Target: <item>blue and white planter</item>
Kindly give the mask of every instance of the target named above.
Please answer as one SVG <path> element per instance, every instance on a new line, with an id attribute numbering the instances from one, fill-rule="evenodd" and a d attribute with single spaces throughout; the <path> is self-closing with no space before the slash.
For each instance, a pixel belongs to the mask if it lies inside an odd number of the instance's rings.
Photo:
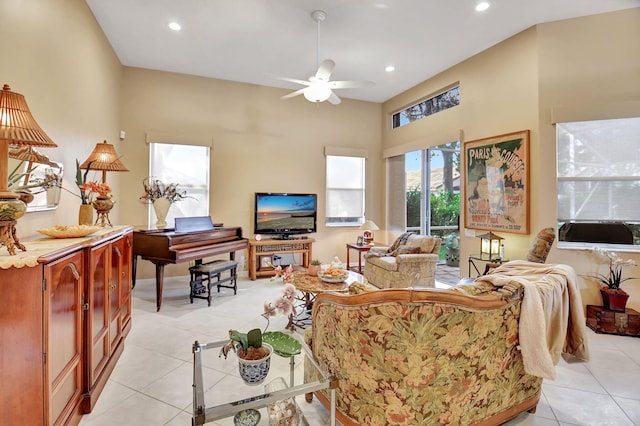
<path id="1" fill-rule="evenodd" d="M 246 360 L 238 357 L 239 372 L 241 377 L 247 385 L 253 386 L 262 384 L 268 374 L 270 367 L 270 359 L 273 352 L 273 347 L 266 343 L 261 344 L 269 350 L 269 354 L 263 358 L 258 360 Z"/>

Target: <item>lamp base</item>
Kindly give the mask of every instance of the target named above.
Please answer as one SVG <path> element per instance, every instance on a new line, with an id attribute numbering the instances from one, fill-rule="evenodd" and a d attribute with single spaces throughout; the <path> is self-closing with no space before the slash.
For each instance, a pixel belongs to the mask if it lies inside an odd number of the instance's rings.
<path id="1" fill-rule="evenodd" d="M 16 255 L 16 247 L 23 251 L 26 251 L 26 247 L 20 243 L 16 233 L 16 228 L 17 220 L 9 220 L 7 221 L 0 221 L 0 246 L 2 245 L 6 246 L 7 250 L 11 256 Z"/>

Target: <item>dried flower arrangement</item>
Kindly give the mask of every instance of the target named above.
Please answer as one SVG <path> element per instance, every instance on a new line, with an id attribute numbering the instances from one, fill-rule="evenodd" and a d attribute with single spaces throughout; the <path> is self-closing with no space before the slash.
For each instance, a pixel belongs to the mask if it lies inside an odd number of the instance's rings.
<path id="1" fill-rule="evenodd" d="M 163 198 L 167 199 L 171 204 L 186 198 L 192 198 L 187 195 L 187 190 L 179 191 L 178 188 L 179 184 L 173 183 L 166 184 L 154 177 L 148 177 L 143 180 L 143 184 L 145 192 L 140 198 L 141 201 L 146 203 L 151 204 L 158 199 Z"/>

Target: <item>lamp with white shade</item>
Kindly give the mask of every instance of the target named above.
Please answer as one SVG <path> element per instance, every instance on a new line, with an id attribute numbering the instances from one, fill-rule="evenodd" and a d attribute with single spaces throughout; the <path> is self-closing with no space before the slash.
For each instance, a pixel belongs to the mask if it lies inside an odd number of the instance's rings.
<path id="1" fill-rule="evenodd" d="M 372 230 L 373 231 L 381 229 L 371 220 L 367 220 L 360 226 L 359 230 L 364 230 L 363 235 L 365 244 L 370 244 L 372 243 L 374 238 Z"/>

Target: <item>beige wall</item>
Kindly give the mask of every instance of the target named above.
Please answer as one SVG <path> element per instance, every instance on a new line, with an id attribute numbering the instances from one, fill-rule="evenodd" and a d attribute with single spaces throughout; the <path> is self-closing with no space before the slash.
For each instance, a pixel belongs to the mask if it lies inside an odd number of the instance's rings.
<path id="1" fill-rule="evenodd" d="M 535 234 L 543 227 L 556 225 L 555 167 L 555 129 L 550 118 L 553 111 L 586 119 L 640 115 L 640 56 L 635 53 L 640 51 L 640 9 L 636 9 L 545 24 L 533 27 L 461 63 L 383 104 L 382 142 L 384 155 L 396 155 L 414 149 L 424 148 L 451 141 L 457 134 L 464 141 L 525 129 L 531 129 L 530 164 L 530 235 L 505 234 L 506 257 L 513 259 L 524 257 Z M 395 130 L 388 129 L 389 115 L 457 82 L 461 85 L 461 105 Z M 558 250 L 555 244 L 547 262 L 571 264 L 580 276 L 595 273 L 593 258 L 579 250 Z M 467 275 L 467 255 L 477 250 L 478 239 L 466 236 L 462 228 L 461 275 Z M 580 278 L 580 284 L 584 303 L 600 304 L 596 282 Z M 638 309 L 640 305 L 640 280 L 626 282 L 624 287 L 631 295 L 630 306 Z M 629 276 L 640 276 L 640 268 L 629 268 Z M 640 261 L 638 254 L 631 253 L 627 256 Z"/>
<path id="2" fill-rule="evenodd" d="M 210 213 L 214 220 L 230 226 L 241 226 L 246 236 L 253 236 L 253 196 L 256 191 L 318 193 L 318 232 L 310 236 L 316 238 L 313 256 L 328 264 L 335 255 L 346 261 L 345 241 L 354 241 L 360 232 L 357 228 L 329 228 L 324 226 L 325 194 L 325 167 L 324 146 L 333 146 L 367 149 L 369 154 L 367 162 L 367 216 L 376 221 L 382 215 L 379 171 L 381 167 L 380 134 L 380 104 L 345 100 L 338 107 L 327 103 L 313 104 L 300 97 L 285 101 L 278 99 L 288 90 L 133 68 L 124 68 L 122 121 L 127 137 L 122 150 L 123 160 L 131 170 L 129 183 L 118 196 L 127 202 L 127 208 L 121 212 L 123 222 L 138 224 L 146 223 L 147 206 L 137 201 L 142 192 L 142 181 L 148 174 L 148 147 L 145 136 L 150 132 L 175 136 L 175 140 L 212 140 Z M 150 274 L 151 265 L 141 261 L 142 274 Z M 177 274 L 184 273 L 184 266 L 171 268 L 170 273 Z"/>
<path id="3" fill-rule="evenodd" d="M 63 163 L 65 168 L 64 187 L 78 193 L 74 183 L 76 157 L 82 162 L 89 155 L 96 143 L 106 139 L 119 149 L 118 139 L 122 67 L 90 11 L 83 0 L 52 1 L 48 0 L 0 1 L 0 37 L 3 41 L 0 65 L 0 84 L 9 84 L 13 91 L 23 94 L 36 121 L 59 147 L 41 151 L 53 159 Z M 34 234 L 36 229 L 57 224 L 72 224 L 77 222 L 80 199 L 63 191 L 59 208 L 52 211 L 27 213 L 18 223 L 18 236 L 24 238 Z M 109 176 L 108 181 L 119 191 L 119 182 Z M 112 217 L 118 222 L 118 211 Z"/>
<path id="4" fill-rule="evenodd" d="M 144 135 L 149 131 L 213 140 L 211 167 L 211 213 L 215 220 L 243 228 L 245 236 L 252 236 L 253 192 L 260 191 L 315 192 L 319 197 L 319 218 L 313 257 L 328 263 L 335 255 L 345 260 L 345 241 L 354 241 L 360 232 L 355 228 L 328 228 L 324 226 L 325 146 L 368 148 L 367 173 L 367 217 L 379 222 L 383 210 L 381 198 L 380 104 L 344 100 L 340 106 L 311 104 L 301 97 L 284 102 L 278 99 L 288 91 L 239 83 L 122 67 L 84 1 L 29 0 L 0 2 L 0 34 L 5 42 L 0 69 L 1 80 L 25 96 L 35 118 L 60 148 L 42 150 L 67 168 L 63 186 L 77 193 L 74 182 L 76 158 L 83 162 L 96 144 L 104 139 L 113 144 L 130 173 L 108 173 L 107 180 L 114 188 L 116 204 L 110 216 L 114 224 L 146 224 L 146 206 L 137 201 L 142 192 L 142 180 L 148 173 L 148 149 Z M 33 237 L 37 228 L 76 223 L 80 199 L 64 191 L 59 208 L 52 211 L 29 213 L 19 220 L 18 233 L 21 238 Z M 149 277 L 153 273 L 147 262 L 140 262 L 139 277 Z M 186 265 L 168 269 L 167 274 L 186 274 Z M 118 139 L 120 129 L 127 132 L 123 142 Z"/>
<path id="5" fill-rule="evenodd" d="M 555 128 L 550 117 L 572 120 L 585 120 L 640 116 L 640 33 L 640 8 L 541 25 L 538 30 L 540 67 L 539 84 L 540 149 L 543 158 L 555 159 Z M 549 261 L 557 263 L 566 263 L 574 266 L 578 274 L 591 275 L 597 272 L 605 272 L 588 252 L 576 250 L 553 249 Z M 535 179 L 539 188 L 555 188 L 555 161 L 546 161 Z M 583 303 L 601 305 L 597 283 L 592 280 L 584 280 Z M 632 280 L 623 284 L 623 288 L 630 293 L 629 307 L 640 310 L 640 280 Z M 547 203 L 536 212 L 543 223 L 554 223 L 556 212 L 556 197 L 550 197 Z M 640 277 L 640 268 L 624 268 L 627 276 Z M 626 258 L 633 258 L 640 264 L 640 253 L 621 253 Z M 629 195 L 640 197 L 640 193 Z"/>

